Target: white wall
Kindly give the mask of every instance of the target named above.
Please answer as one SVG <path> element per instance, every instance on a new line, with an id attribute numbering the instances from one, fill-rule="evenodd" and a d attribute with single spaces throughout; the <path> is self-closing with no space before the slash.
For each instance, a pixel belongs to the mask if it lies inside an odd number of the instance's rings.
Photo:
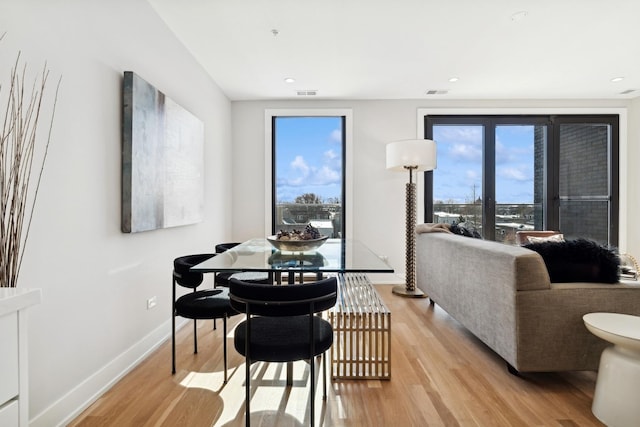
<path id="1" fill-rule="evenodd" d="M 556 113 L 562 109 L 606 113 L 613 109 L 624 111 L 630 105 L 628 101 L 597 100 L 557 101 L 428 101 L 419 100 L 375 101 L 364 100 L 344 101 L 241 101 L 232 103 L 232 127 L 234 145 L 233 168 L 233 208 L 234 214 L 233 235 L 241 239 L 264 234 L 263 217 L 269 199 L 264 197 L 265 164 L 262 160 L 264 156 L 264 109 L 325 108 L 351 108 L 353 112 L 353 188 L 346 189 L 353 192 L 353 220 L 354 224 L 353 237 L 362 241 L 379 255 L 388 257 L 389 262 L 398 274 L 390 275 L 372 275 L 372 281 L 382 283 L 400 283 L 404 275 L 405 231 L 405 186 L 408 176 L 385 170 L 385 144 L 395 140 L 413 138 L 419 135 L 418 110 L 428 109 L 430 113 L 446 114 L 453 109 L 459 115 L 464 107 L 472 115 L 484 109 L 516 114 L 547 111 Z M 637 186 L 632 186 L 622 205 L 626 210 L 621 213 L 623 240 L 627 242 L 629 252 L 640 257 L 640 245 L 634 213 L 640 201 Z M 637 146 L 640 135 L 640 101 L 636 101 L 630 120 L 634 133 L 629 139 L 631 146 L 627 160 L 631 166 L 621 165 L 621 172 L 629 171 L 638 181 L 634 166 L 640 159 L 640 153 Z M 418 200 L 418 223 L 423 220 L 422 200 Z M 625 226 L 626 218 L 634 225 L 628 230 L 634 234 L 629 236 Z M 621 180 L 621 189 L 628 190 L 624 176 Z M 620 142 L 626 150 L 626 139 Z M 621 135 L 627 135 L 626 129 Z"/>
<path id="2" fill-rule="evenodd" d="M 0 4 L 0 33 L 8 32 L 0 44 L 0 76 L 5 76 L 20 49 L 30 69 L 39 71 L 46 59 L 52 73 L 51 90 L 60 74 L 62 79 L 51 145 L 19 285 L 42 289 L 43 303 L 31 309 L 29 315 L 30 425 L 48 427 L 62 423 L 104 387 L 170 334 L 171 271 L 173 258 L 184 254 L 211 251 L 214 243 L 229 240 L 231 215 L 230 207 L 230 102 L 191 57 L 144 0 L 83 1 L 79 0 L 3 0 Z M 120 230 L 122 75 L 125 70 L 134 71 L 205 122 L 205 222 L 195 225 L 135 234 L 123 234 Z M 152 310 L 146 310 L 146 299 L 157 295 L 158 305 Z M 171 375 L 169 359 L 165 369 L 157 375 Z"/>
<path id="3" fill-rule="evenodd" d="M 621 155 L 621 164 L 624 162 L 627 166 L 627 181 L 626 198 L 627 202 L 626 211 L 628 215 L 627 242 L 627 252 L 640 261 L 640 184 L 640 150 L 640 98 L 636 98 L 630 105 L 628 112 L 629 124 L 627 151 Z"/>

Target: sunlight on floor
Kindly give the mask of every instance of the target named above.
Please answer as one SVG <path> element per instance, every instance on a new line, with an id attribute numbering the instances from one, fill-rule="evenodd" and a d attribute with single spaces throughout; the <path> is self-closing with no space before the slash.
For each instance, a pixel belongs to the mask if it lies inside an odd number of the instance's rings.
<path id="1" fill-rule="evenodd" d="M 286 364 L 257 362 L 252 365 L 251 400 L 251 408 L 252 418 L 258 415 L 264 422 L 265 418 L 291 419 L 291 425 L 305 425 L 309 415 L 309 364 L 303 361 L 293 363 L 293 387 L 286 387 Z M 222 371 L 205 373 L 191 372 L 180 383 L 183 387 L 206 389 L 218 394 L 223 401 L 224 405 L 222 413 L 216 421 L 214 427 L 227 426 L 237 424 L 240 420 L 244 425 L 245 369 L 245 365 L 241 363 L 238 367 L 229 370 L 228 384 L 224 385 L 223 381 L 224 375 Z M 323 385 L 320 373 L 322 365 L 318 359 L 316 373 L 318 377 L 316 384 L 315 415 L 317 425 L 321 425 L 321 420 L 325 418 L 325 403 L 322 399 L 322 389 Z M 330 387 L 326 390 L 330 394 Z"/>

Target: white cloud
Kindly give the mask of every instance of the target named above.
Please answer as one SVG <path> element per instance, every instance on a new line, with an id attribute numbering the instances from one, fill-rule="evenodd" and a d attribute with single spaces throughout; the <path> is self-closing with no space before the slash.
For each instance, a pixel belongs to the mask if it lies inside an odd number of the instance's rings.
<path id="1" fill-rule="evenodd" d="M 475 161 L 481 161 L 482 157 L 482 148 L 476 144 L 469 144 L 457 143 L 452 146 L 450 150 L 450 154 L 455 158 L 461 158 L 466 160 Z"/>
<path id="2" fill-rule="evenodd" d="M 506 163 L 512 160 L 510 153 L 501 142 L 497 136 L 496 139 L 496 144 L 495 148 L 496 156 L 496 162 L 497 164 Z"/>
<path id="3" fill-rule="evenodd" d="M 341 176 L 339 172 L 328 167 L 328 166 L 324 166 L 317 171 L 315 171 L 315 179 L 313 184 L 320 185 L 324 185 L 336 183 L 341 183 Z"/>
<path id="4" fill-rule="evenodd" d="M 303 156 L 298 155 L 295 158 L 290 164 L 292 169 L 301 171 L 304 175 L 308 175 L 310 169 L 308 165 L 304 159 Z"/>
<path id="5" fill-rule="evenodd" d="M 318 186 L 340 183 L 341 179 L 340 168 L 339 163 L 335 169 L 328 164 L 320 167 L 309 166 L 303 156 L 297 156 L 290 164 L 292 174 L 287 177 L 282 177 L 278 182 L 278 187 L 284 187 Z M 331 157 L 326 152 L 324 157 Z"/>
<path id="6" fill-rule="evenodd" d="M 340 129 L 336 129 L 331 132 L 329 137 L 329 141 L 335 143 L 342 143 L 342 130 Z"/>
<path id="7" fill-rule="evenodd" d="M 441 136 L 444 139 L 456 141 L 464 141 L 472 143 L 481 143 L 483 138 L 482 133 L 482 126 L 446 126 L 440 131 L 439 140 Z"/>
<path id="8" fill-rule="evenodd" d="M 336 159 L 337 157 L 338 159 L 338 155 L 334 150 L 330 149 L 330 150 L 324 152 L 324 156 L 326 160 L 331 161 Z"/>
<path id="9" fill-rule="evenodd" d="M 506 146 L 497 139 L 496 144 L 496 163 L 499 164 L 508 163 L 512 163 L 517 161 L 521 161 L 524 159 L 533 161 L 534 151 L 533 144 L 522 145 L 513 147 L 514 146 Z"/>
<path id="10" fill-rule="evenodd" d="M 532 180 L 532 177 L 525 172 L 525 168 L 507 167 L 505 168 L 499 168 L 497 172 L 498 176 L 503 179 L 519 181 L 527 181 Z"/>
<path id="11" fill-rule="evenodd" d="M 477 171 L 473 170 L 467 170 L 465 173 L 466 178 L 470 181 L 474 182 L 475 181 L 479 181 L 480 179 L 480 175 Z"/>

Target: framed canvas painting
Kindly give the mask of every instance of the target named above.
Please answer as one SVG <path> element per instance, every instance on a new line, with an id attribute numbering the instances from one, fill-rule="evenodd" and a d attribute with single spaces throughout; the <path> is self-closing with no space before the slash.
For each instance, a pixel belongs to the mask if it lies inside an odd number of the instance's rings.
<path id="1" fill-rule="evenodd" d="M 197 223 L 203 220 L 204 202 L 203 174 L 204 126 L 202 121 L 134 73 L 127 70 L 124 74 L 123 97 L 122 195 L 122 231 L 128 233 L 145 231 Z"/>

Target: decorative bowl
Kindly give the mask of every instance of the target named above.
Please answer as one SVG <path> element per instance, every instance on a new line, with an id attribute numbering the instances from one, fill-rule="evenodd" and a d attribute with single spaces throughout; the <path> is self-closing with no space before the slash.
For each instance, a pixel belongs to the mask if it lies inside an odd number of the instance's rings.
<path id="1" fill-rule="evenodd" d="M 280 251 L 303 252 L 314 250 L 322 246 L 328 238 L 328 236 L 323 236 L 317 239 L 301 240 L 278 240 L 276 235 L 268 236 L 267 239 L 273 247 Z"/>

